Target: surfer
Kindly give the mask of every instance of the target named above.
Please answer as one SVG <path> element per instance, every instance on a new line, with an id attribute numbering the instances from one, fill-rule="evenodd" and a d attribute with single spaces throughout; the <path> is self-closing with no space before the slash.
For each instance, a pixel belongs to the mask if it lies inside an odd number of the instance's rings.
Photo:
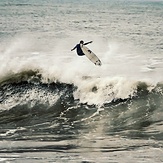
<path id="1" fill-rule="evenodd" d="M 82 50 L 80 46 L 80 44 L 85 45 L 92 43 L 94 41 L 92 41 L 85 43 L 84 42 L 82 39 L 79 44 L 78 44 L 72 49 L 70 50 L 72 51 L 76 49 L 78 50 L 76 50 L 78 55 L 81 56 L 85 55 Z"/>

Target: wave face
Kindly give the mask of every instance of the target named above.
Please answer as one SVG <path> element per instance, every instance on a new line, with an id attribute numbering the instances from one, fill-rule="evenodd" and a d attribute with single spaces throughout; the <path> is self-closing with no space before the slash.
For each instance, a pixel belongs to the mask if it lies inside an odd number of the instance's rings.
<path id="1" fill-rule="evenodd" d="M 123 163 L 130 162 L 135 163 L 139 162 L 158 163 L 163 162 L 162 152 L 163 142 L 163 59 L 162 36 L 163 29 L 162 18 L 163 12 L 162 8 L 163 4 L 162 0 L 125 0 L 83 0 L 80 4 L 78 0 L 54 0 L 28 0 L 28 2 L 17 0 L 10 1 L 0 0 L 0 36 L 0 162 L 79 162 L 84 163 L 103 162 L 118 162 Z M 94 42 L 87 45 L 101 60 L 103 66 L 96 66 L 84 56 L 80 57 L 76 55 L 76 52 L 70 50 L 81 40 Z"/>
<path id="2" fill-rule="evenodd" d="M 1 117 L 0 121 L 1 125 L 18 125 L 18 127 L 31 126 L 49 122 L 48 127 L 50 127 L 54 122 L 59 123 L 60 121 L 78 123 L 91 120 L 96 121 L 96 118 L 107 118 L 110 125 L 107 126 L 108 130 L 119 132 L 127 130 L 132 130 L 122 134 L 126 135 L 132 132 L 133 137 L 143 136 L 144 134 L 150 138 L 151 134 L 161 140 L 160 133 L 140 133 L 143 135 L 133 134 L 133 129 L 142 129 L 149 126 L 158 124 L 161 119 L 163 102 L 163 84 L 159 83 L 155 85 L 152 85 L 148 83 L 139 81 L 135 82 L 126 80 L 121 78 L 112 79 L 104 78 L 94 78 L 86 77 L 82 78 L 82 84 L 78 85 L 74 83 L 62 83 L 58 81 L 48 83 L 43 81 L 42 75 L 38 72 L 28 71 L 10 76 L 12 78 L 5 78 L 5 80 L 1 82 L 1 88 L 0 92 L 1 98 Z"/>
<path id="3" fill-rule="evenodd" d="M 22 160 L 22 155 L 15 155 L 15 153 L 31 153 L 29 159 L 35 161 L 36 159 L 40 160 L 48 155 L 48 160 L 56 161 L 62 158 L 64 151 L 71 151 L 71 153 L 82 153 L 86 148 L 92 155 L 92 150 L 97 152 L 104 153 L 111 152 L 111 157 L 115 158 L 112 153 L 128 153 L 132 149 L 136 150 L 136 156 L 144 148 L 150 148 L 147 154 L 153 153 L 155 149 L 159 148 L 162 144 L 163 130 L 159 127 L 162 126 L 163 90 L 163 84 L 159 83 L 155 85 L 139 81 L 135 82 L 122 79 L 114 79 L 82 77 L 83 84 L 79 85 L 67 83 L 62 83 L 56 80 L 53 82 L 48 82 L 44 80 L 39 72 L 27 71 L 6 78 L 1 82 L 0 97 L 1 95 L 0 108 L 0 119 L 1 129 L 0 136 L 1 144 L 0 153 L 8 153 L 0 157 L 7 159 Z M 51 158 L 50 155 L 57 152 L 61 153 L 59 158 L 57 157 Z M 74 160 L 81 160 L 81 157 L 75 157 Z M 157 153 L 159 158 L 162 153 Z M 123 144 L 123 149 L 119 143 Z M 95 156 L 87 157 L 90 159 Z M 6 145 L 6 142 L 9 146 L 9 149 Z M 12 157 L 9 153 L 13 153 Z"/>

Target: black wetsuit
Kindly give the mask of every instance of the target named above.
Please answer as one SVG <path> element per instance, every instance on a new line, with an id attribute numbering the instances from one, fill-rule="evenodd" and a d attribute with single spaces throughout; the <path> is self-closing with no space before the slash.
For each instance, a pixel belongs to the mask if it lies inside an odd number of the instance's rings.
<path id="1" fill-rule="evenodd" d="M 85 55 L 82 50 L 80 44 L 78 44 L 73 48 L 74 49 L 72 50 L 77 49 L 77 53 L 80 57 L 81 56 Z M 85 43 L 82 45 L 86 45 L 92 42 L 93 41 Z"/>
<path id="2" fill-rule="evenodd" d="M 80 44 L 77 44 L 75 48 L 77 49 L 77 53 L 80 57 L 81 56 L 85 55 L 82 50 L 80 46 Z"/>

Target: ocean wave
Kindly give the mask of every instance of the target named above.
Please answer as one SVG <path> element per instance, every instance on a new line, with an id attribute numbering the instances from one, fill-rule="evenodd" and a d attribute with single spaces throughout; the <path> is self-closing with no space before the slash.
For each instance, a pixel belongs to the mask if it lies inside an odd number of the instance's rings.
<path id="1" fill-rule="evenodd" d="M 0 78 L 0 86 L 2 86 L 8 84 L 16 83 L 20 83 L 24 81 L 30 81 L 28 80 L 32 81 L 32 79 L 35 80 L 40 80 L 40 76 L 38 72 L 39 72 L 38 70 L 34 71 L 32 70 L 28 70 L 30 71 L 23 71 L 19 73 L 13 73 L 11 72 L 4 76 Z"/>
<path id="2" fill-rule="evenodd" d="M 12 94 L 12 96 L 18 96 L 17 98 L 22 94 L 26 97 L 33 101 L 39 97 L 40 97 L 39 101 L 52 101 L 53 97 L 56 93 L 62 95 L 64 92 L 65 99 L 67 95 L 71 95 L 73 98 L 73 100 L 78 100 L 79 104 L 80 103 L 91 105 L 96 105 L 101 106 L 105 104 L 117 101 L 122 101 L 128 99 L 132 99 L 143 95 L 146 96 L 151 93 L 152 94 L 159 93 L 161 96 L 163 92 L 163 83 L 158 83 L 154 85 L 150 83 L 143 81 L 135 81 L 120 77 L 113 78 L 105 77 L 101 78 L 88 76 L 84 76 L 79 79 L 77 83 L 75 80 L 71 83 L 65 83 L 61 81 L 54 76 L 48 79 L 46 76 L 46 80 L 43 75 L 40 71 L 36 70 L 37 71 L 28 70 L 30 71 L 23 71 L 19 73 L 14 74 L 10 74 L 0 79 L 1 93 L 2 98 L 1 102 Z M 21 101 L 27 101 L 24 97 Z M 42 97 L 44 97 L 44 93 L 46 96 L 46 100 Z M 51 95 L 50 97 L 49 92 Z"/>
<path id="3" fill-rule="evenodd" d="M 6 124 L 12 128 L 18 125 L 18 131 L 11 133 L 6 130 L 2 131 L 1 137 L 10 137 L 18 139 L 33 139 L 32 135 L 30 136 L 26 133 L 26 129 L 22 131 L 29 136 L 25 137 L 17 136 L 17 132 L 19 132 L 19 127 L 31 128 L 32 126 L 34 132 L 47 131 L 51 133 L 54 128 L 54 132 L 58 129 L 56 125 L 63 124 L 72 123 L 73 126 L 83 122 L 87 125 L 91 122 L 98 122 L 104 118 L 108 124 L 105 128 L 111 132 L 121 132 L 121 135 L 133 137 L 143 137 L 143 135 L 152 135 L 157 136 L 157 133 L 140 133 L 134 132 L 133 129 L 140 129 L 157 124 L 157 123 L 162 122 L 163 90 L 163 84 L 159 83 L 154 86 L 142 81 L 132 82 L 127 82 L 123 79 L 116 80 L 102 79 L 90 78 L 84 77 L 81 85 L 76 85 L 67 83 L 55 82 L 46 83 L 42 81 L 40 73 L 39 74 L 40 79 L 36 82 L 31 81 L 30 79 L 38 76 L 38 72 L 30 76 L 30 74 L 26 80 L 21 80 L 19 73 L 17 80 L 12 80 L 0 86 L 0 94 L 1 98 L 0 105 L 0 124 L 4 129 Z"/>

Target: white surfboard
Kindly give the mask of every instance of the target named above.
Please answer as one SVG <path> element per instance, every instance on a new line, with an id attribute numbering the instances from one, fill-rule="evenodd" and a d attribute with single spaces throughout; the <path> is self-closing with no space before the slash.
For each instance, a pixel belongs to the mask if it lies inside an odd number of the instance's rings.
<path id="1" fill-rule="evenodd" d="M 82 44 L 80 44 L 80 46 L 83 52 L 87 57 L 90 61 L 91 61 L 96 65 L 101 66 L 102 64 L 99 58 L 89 49 L 84 45 Z"/>

